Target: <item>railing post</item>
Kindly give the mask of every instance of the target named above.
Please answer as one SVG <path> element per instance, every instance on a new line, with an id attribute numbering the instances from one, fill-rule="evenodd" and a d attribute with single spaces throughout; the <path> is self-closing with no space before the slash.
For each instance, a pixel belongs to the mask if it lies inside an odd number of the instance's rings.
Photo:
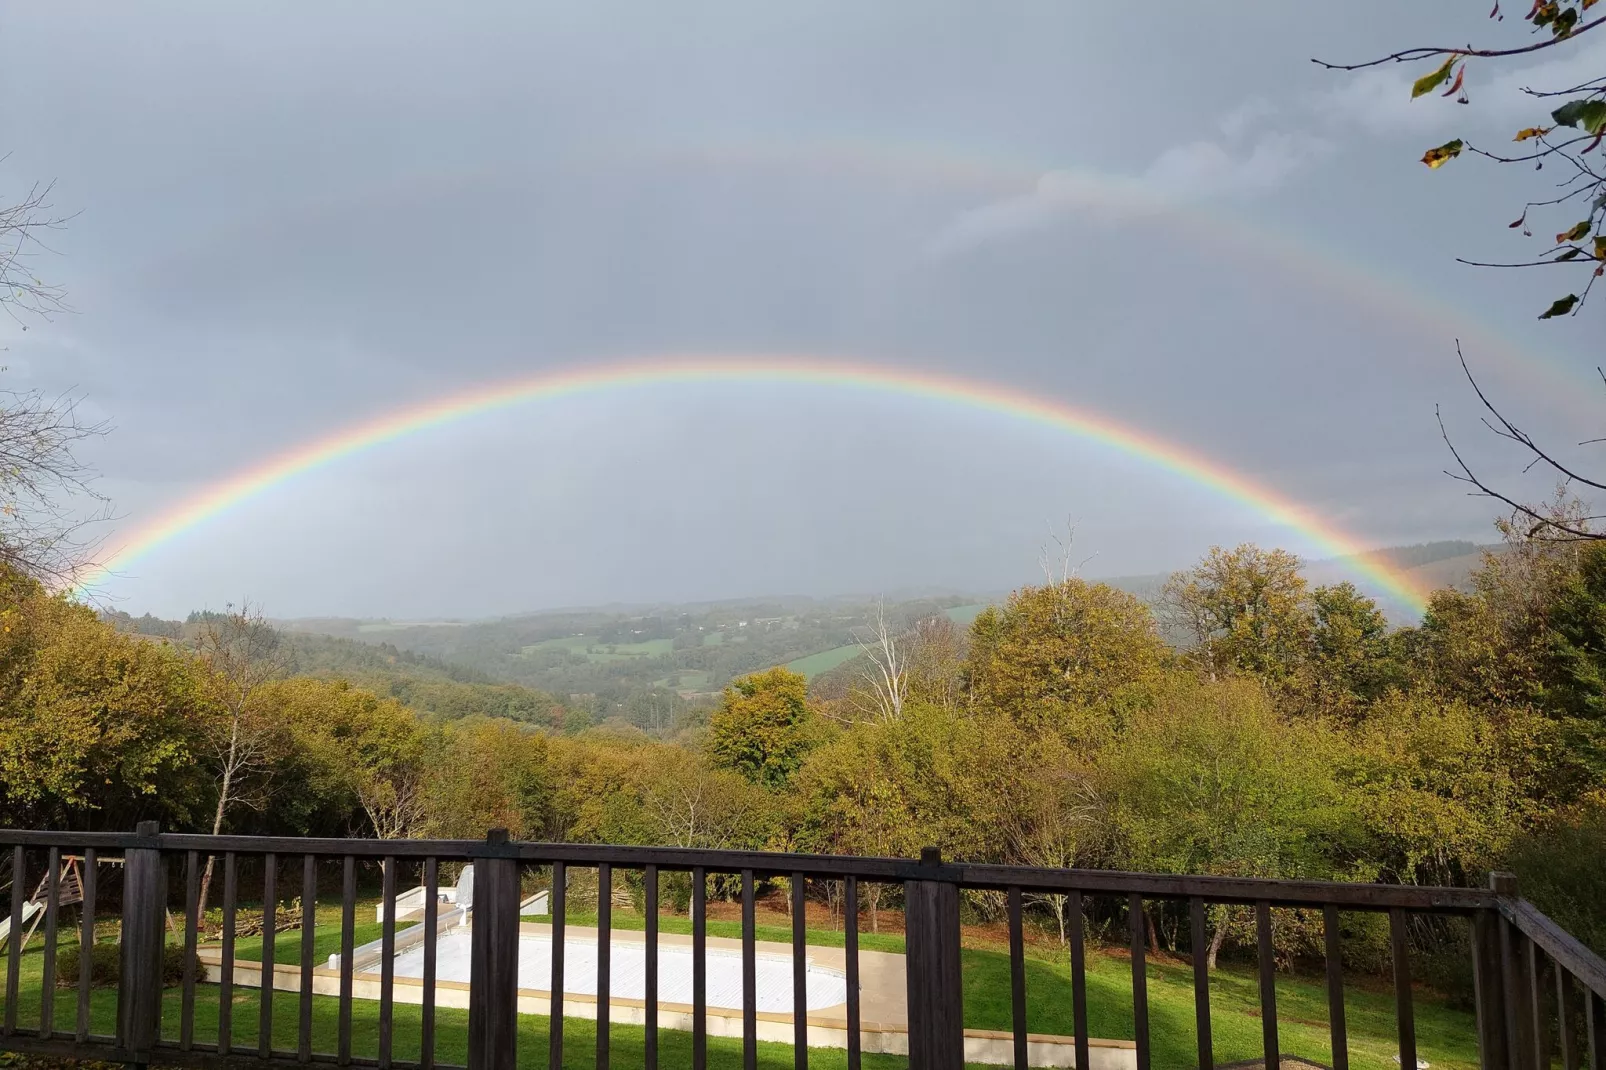
<path id="1" fill-rule="evenodd" d="M 907 989 L 909 1066 L 918 1070 L 961 1070 L 964 1064 L 958 885 L 939 879 L 942 860 L 937 847 L 923 848 L 920 867 L 932 870 L 932 878 L 906 880 L 906 983 Z"/>
<path id="2" fill-rule="evenodd" d="M 503 855 L 475 858 L 470 927 L 471 931 L 468 1067 L 472 1070 L 513 1070 L 516 1064 L 517 1008 L 519 942 L 519 862 L 509 847 L 508 829 L 491 829 L 487 836 L 487 847 Z"/>
<path id="3" fill-rule="evenodd" d="M 125 852 L 117 1026 L 117 1047 L 122 1050 L 124 1061 L 144 1064 L 149 1062 L 159 1034 L 162 993 L 162 973 L 165 936 L 166 872 L 154 839 L 160 831 L 157 821 L 144 821 L 136 825 L 135 836 L 151 841 L 149 846 L 132 847 Z M 79 969 L 89 969 L 89 963 L 82 962 Z"/>
<path id="4" fill-rule="evenodd" d="M 1477 1022 L 1481 1070 L 1513 1070 L 1508 1029 L 1512 1023 L 1510 1015 L 1514 994 L 1508 991 L 1506 977 L 1504 923 L 1497 909 L 1492 907 L 1477 911 L 1472 920 L 1472 944 Z M 1516 895 L 1515 877 L 1510 873 L 1492 872 L 1489 876 L 1489 888 L 1498 895 Z"/>

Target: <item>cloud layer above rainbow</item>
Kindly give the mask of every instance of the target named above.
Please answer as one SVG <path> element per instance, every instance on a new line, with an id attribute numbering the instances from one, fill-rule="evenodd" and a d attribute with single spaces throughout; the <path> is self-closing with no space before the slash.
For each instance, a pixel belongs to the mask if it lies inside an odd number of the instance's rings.
<path id="1" fill-rule="evenodd" d="M 1409 576 L 1366 554 L 1364 543 L 1306 507 L 1182 445 L 1053 399 L 1039 397 L 1005 386 L 929 372 L 781 353 L 737 356 L 668 356 L 552 370 L 486 385 L 408 407 L 346 428 L 296 447 L 209 486 L 131 531 L 83 582 L 79 590 L 94 590 L 156 549 L 194 532 L 210 519 L 300 475 L 407 436 L 497 410 L 624 388 L 669 384 L 798 384 L 887 393 L 987 411 L 1055 429 L 1118 450 L 1242 505 L 1257 516 L 1292 530 L 1325 554 L 1352 559 L 1356 575 L 1415 613 L 1425 608 L 1426 594 Z"/>

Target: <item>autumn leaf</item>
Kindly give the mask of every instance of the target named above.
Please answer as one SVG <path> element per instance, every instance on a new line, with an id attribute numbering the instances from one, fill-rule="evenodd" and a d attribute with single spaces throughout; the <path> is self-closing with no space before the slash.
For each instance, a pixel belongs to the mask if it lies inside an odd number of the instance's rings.
<path id="1" fill-rule="evenodd" d="M 1543 319 L 1554 318 L 1568 314 L 1576 305 L 1579 299 L 1576 294 L 1570 294 L 1565 297 L 1555 301 L 1546 312 L 1538 318 Z"/>
<path id="2" fill-rule="evenodd" d="M 1594 239 L 1594 255 L 1597 259 L 1606 260 L 1606 236 L 1598 235 Z"/>
<path id="3" fill-rule="evenodd" d="M 1518 132 L 1512 141 L 1519 142 L 1538 137 L 1543 137 L 1551 131 L 1554 127 L 1529 127 Z"/>
<path id="4" fill-rule="evenodd" d="M 1553 262 L 1557 262 L 1568 261 L 1576 258 L 1582 254 L 1582 250 L 1576 247 L 1570 247 L 1555 258 Z"/>
<path id="5" fill-rule="evenodd" d="M 1588 234 L 1590 229 L 1590 222 L 1586 220 L 1577 224 L 1569 230 L 1556 235 L 1556 244 L 1561 244 L 1580 240 Z"/>
<path id="6" fill-rule="evenodd" d="M 1411 97 L 1414 99 L 1434 90 L 1448 79 L 1452 69 L 1461 57 L 1457 55 L 1451 55 L 1440 67 L 1433 72 L 1423 76 L 1414 82 Z"/>
<path id="7" fill-rule="evenodd" d="M 1594 5 L 1598 0 L 1582 0 L 1581 10 L 1586 11 Z"/>
<path id="8" fill-rule="evenodd" d="M 1523 216 L 1509 224 L 1508 225 L 1508 229 L 1515 229 L 1522 226 L 1525 222 L 1526 217 L 1526 213 L 1524 212 Z"/>
<path id="9" fill-rule="evenodd" d="M 1458 71 L 1451 87 L 1441 95 L 1445 97 L 1453 96 L 1462 90 L 1464 83 L 1464 78 L 1466 65 L 1462 64 Z"/>
<path id="10" fill-rule="evenodd" d="M 1422 158 L 1422 162 L 1432 169 L 1437 169 L 1445 163 L 1459 155 L 1464 147 L 1464 142 L 1460 139 L 1455 139 L 1442 145 L 1427 151 Z"/>

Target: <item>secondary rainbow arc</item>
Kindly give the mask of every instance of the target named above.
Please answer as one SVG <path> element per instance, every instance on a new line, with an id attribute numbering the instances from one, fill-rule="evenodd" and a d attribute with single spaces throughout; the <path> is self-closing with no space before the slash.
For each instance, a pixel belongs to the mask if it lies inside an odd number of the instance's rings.
<path id="1" fill-rule="evenodd" d="M 1303 535 L 1311 544 L 1336 557 L 1354 558 L 1354 570 L 1417 613 L 1426 606 L 1426 592 L 1406 574 L 1367 554 L 1365 543 L 1306 506 L 1184 446 L 1061 401 L 1034 396 L 1014 388 L 945 374 L 811 357 L 761 354 L 738 357 L 685 356 L 623 361 L 543 372 L 473 388 L 447 397 L 409 406 L 335 431 L 212 484 L 136 528 L 118 549 L 81 581 L 78 590 L 96 587 L 148 554 L 248 500 L 305 473 L 415 433 L 512 406 L 634 386 L 709 383 L 781 383 L 867 390 L 937 401 L 995 413 L 1064 431 L 1148 462 Z"/>

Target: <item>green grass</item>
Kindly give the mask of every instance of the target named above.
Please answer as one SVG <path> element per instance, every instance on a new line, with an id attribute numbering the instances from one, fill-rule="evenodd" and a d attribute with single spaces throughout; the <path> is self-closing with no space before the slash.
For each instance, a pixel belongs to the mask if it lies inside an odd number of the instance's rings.
<path id="1" fill-rule="evenodd" d="M 604 643 L 594 636 L 568 636 L 543 641 L 523 647 L 521 652 L 526 655 L 543 650 L 563 649 L 582 656 L 595 663 L 603 663 L 665 656 L 672 652 L 672 639 L 665 638 L 633 643 Z"/>
<path id="2" fill-rule="evenodd" d="M 440 1007 L 436 1013 L 436 1058 L 445 1063 L 467 1064 L 467 1011 Z M 36 943 L 22 957 L 17 1024 L 30 1032 L 38 1025 L 43 955 Z M 548 1067 L 549 1018 L 524 1015 L 518 1021 L 517 1067 L 532 1070 Z M 592 1070 L 595 1066 L 596 1022 L 565 1017 L 563 1067 L 567 1070 Z M 258 1039 L 259 991 L 241 988 L 233 1000 L 231 1035 L 235 1049 L 255 1052 Z M 272 1002 L 272 1047 L 293 1052 L 298 1042 L 299 994 L 276 990 Z M 393 1055 L 397 1060 L 418 1060 L 422 1011 L 417 1005 L 398 1003 L 394 1006 Z M 378 1057 L 378 1001 L 356 1000 L 352 1006 L 353 1054 L 359 1058 Z M 312 1000 L 312 1050 L 333 1053 L 338 1045 L 338 999 L 316 995 Z M 219 990 L 215 984 L 197 985 L 194 1026 L 196 1040 L 210 1043 L 218 1037 Z M 614 1025 L 608 1030 L 613 1061 L 620 1066 L 642 1065 L 644 1058 L 644 1030 L 638 1026 Z M 108 1036 L 116 1030 L 116 991 L 98 988 L 91 997 L 91 1032 Z M 742 1064 L 741 1038 L 707 1038 L 708 1066 L 713 1070 L 737 1070 Z M 691 1033 L 661 1030 L 660 1063 L 665 1067 L 691 1066 Z M 790 1070 L 794 1058 L 789 1045 L 759 1043 L 758 1065 L 775 1070 Z M 163 1037 L 178 1040 L 181 992 L 176 987 L 163 992 Z M 76 991 L 57 990 L 55 1028 L 70 1030 L 76 1015 Z M 844 1050 L 816 1049 L 810 1054 L 810 1066 L 822 1070 L 846 1070 Z M 865 1054 L 862 1065 L 870 1070 L 902 1070 L 907 1064 L 903 1058 Z"/>
<path id="3" fill-rule="evenodd" d="M 317 965 L 323 966 L 330 955 L 339 953 L 341 941 L 338 918 L 332 921 L 321 918 L 313 937 L 314 960 Z M 274 946 L 274 963 L 282 965 L 299 965 L 301 952 L 301 930 L 276 932 Z M 353 925 L 353 946 L 358 947 L 382 937 L 383 926 L 381 922 L 358 922 Z M 235 959 L 245 961 L 260 961 L 262 957 L 262 937 L 237 938 Z M 397 926 L 398 935 L 414 927 L 418 923 L 408 923 Z"/>
<path id="4" fill-rule="evenodd" d="M 819 652 L 787 663 L 785 667 L 789 670 L 800 674 L 808 679 L 837 667 L 861 653 L 861 649 L 856 643 Z"/>
<path id="5" fill-rule="evenodd" d="M 726 636 L 723 631 L 716 631 L 703 634 L 700 646 L 718 646 L 724 643 Z"/>
<path id="6" fill-rule="evenodd" d="M 1146 972 L 1154 1070 L 1183 1070 L 1196 1064 L 1191 965 L 1151 961 Z M 1218 1064 L 1259 1058 L 1262 1040 L 1258 984 L 1253 971 L 1226 963 L 1211 976 L 1214 1050 Z M 1393 992 L 1386 984 L 1360 979 L 1345 988 L 1351 1064 L 1357 1070 L 1398 1070 Z M 1282 976 L 1277 985 L 1280 1046 L 1283 1053 L 1330 1065 L 1325 987 L 1321 979 Z M 1418 1053 L 1438 1070 L 1471 1070 L 1479 1065 L 1472 1014 L 1449 1008 L 1432 993 L 1418 989 L 1415 1000 Z M 1087 988 L 1090 1034 L 1107 1039 L 1133 1038 L 1130 962 L 1123 953 L 1093 950 L 1088 957 Z M 1008 953 L 981 946 L 962 950 L 965 1026 L 1006 1031 L 1011 1023 Z M 1058 948 L 1033 944 L 1027 948 L 1027 1025 L 1032 1031 L 1065 1035 L 1072 1033 L 1070 970 Z M 26 1030 L 37 1025 L 42 961 L 41 945 L 36 939 L 22 957 L 18 1023 Z M 442 1061 L 466 1063 L 466 1012 L 444 1009 L 437 1013 L 438 1056 Z M 594 1066 L 595 1023 L 584 1019 L 566 1019 L 564 1067 Z M 519 1067 L 545 1066 L 549 1021 L 544 1017 L 520 1016 Z M 233 1035 L 236 1047 L 256 1048 L 259 992 L 242 988 L 235 996 Z M 377 1056 L 377 1002 L 358 1000 L 353 1004 L 354 1052 L 359 1056 Z M 295 1047 L 298 1000 L 295 992 L 274 993 L 274 1044 L 278 1049 Z M 418 1006 L 395 1005 L 395 1058 L 416 1059 L 420 1023 Z M 337 1001 L 331 997 L 313 998 L 314 1051 L 335 1050 Z M 208 1041 L 216 1037 L 218 994 L 215 984 L 197 988 L 196 1037 Z M 643 1030 L 615 1024 L 609 1034 L 619 1065 L 632 1065 L 642 1057 Z M 115 1025 L 115 991 L 100 988 L 92 996 L 92 1032 L 111 1033 Z M 690 1065 L 690 1034 L 663 1031 L 661 1043 L 664 1066 Z M 740 1065 L 740 1040 L 709 1038 L 709 1066 L 722 1068 Z M 320 959 L 338 946 L 338 917 L 326 926 L 322 909 L 315 941 Z M 276 939 L 276 962 L 293 965 L 299 958 L 299 932 L 285 932 Z M 760 1065 L 783 1068 L 792 1064 L 789 1046 L 760 1044 Z M 180 995 L 176 988 L 164 995 L 164 1036 L 176 1037 Z M 57 991 L 57 1028 L 69 1028 L 75 1014 L 76 991 Z M 865 933 L 860 942 L 866 950 L 902 951 L 902 936 Z M 811 1066 L 824 1070 L 846 1067 L 843 1051 L 819 1048 L 810 1055 Z M 904 1059 L 865 1055 L 864 1065 L 875 1070 L 902 1070 Z M 756 926 L 759 940 L 790 941 L 788 925 Z M 841 947 L 840 931 L 811 929 L 810 944 Z M 739 922 L 709 921 L 711 936 L 739 936 Z M 689 932 L 688 918 L 663 916 L 662 932 Z M 260 958 L 260 939 L 240 941 L 240 958 Z M 616 928 L 640 929 L 641 916 L 618 911 Z M 376 923 L 357 925 L 356 942 L 379 930 Z M 573 925 L 594 925 L 594 914 L 571 914 Z"/>
<path id="7" fill-rule="evenodd" d="M 945 611 L 945 615 L 959 626 L 968 627 L 980 613 L 988 607 L 989 603 L 978 603 L 952 607 Z"/>

